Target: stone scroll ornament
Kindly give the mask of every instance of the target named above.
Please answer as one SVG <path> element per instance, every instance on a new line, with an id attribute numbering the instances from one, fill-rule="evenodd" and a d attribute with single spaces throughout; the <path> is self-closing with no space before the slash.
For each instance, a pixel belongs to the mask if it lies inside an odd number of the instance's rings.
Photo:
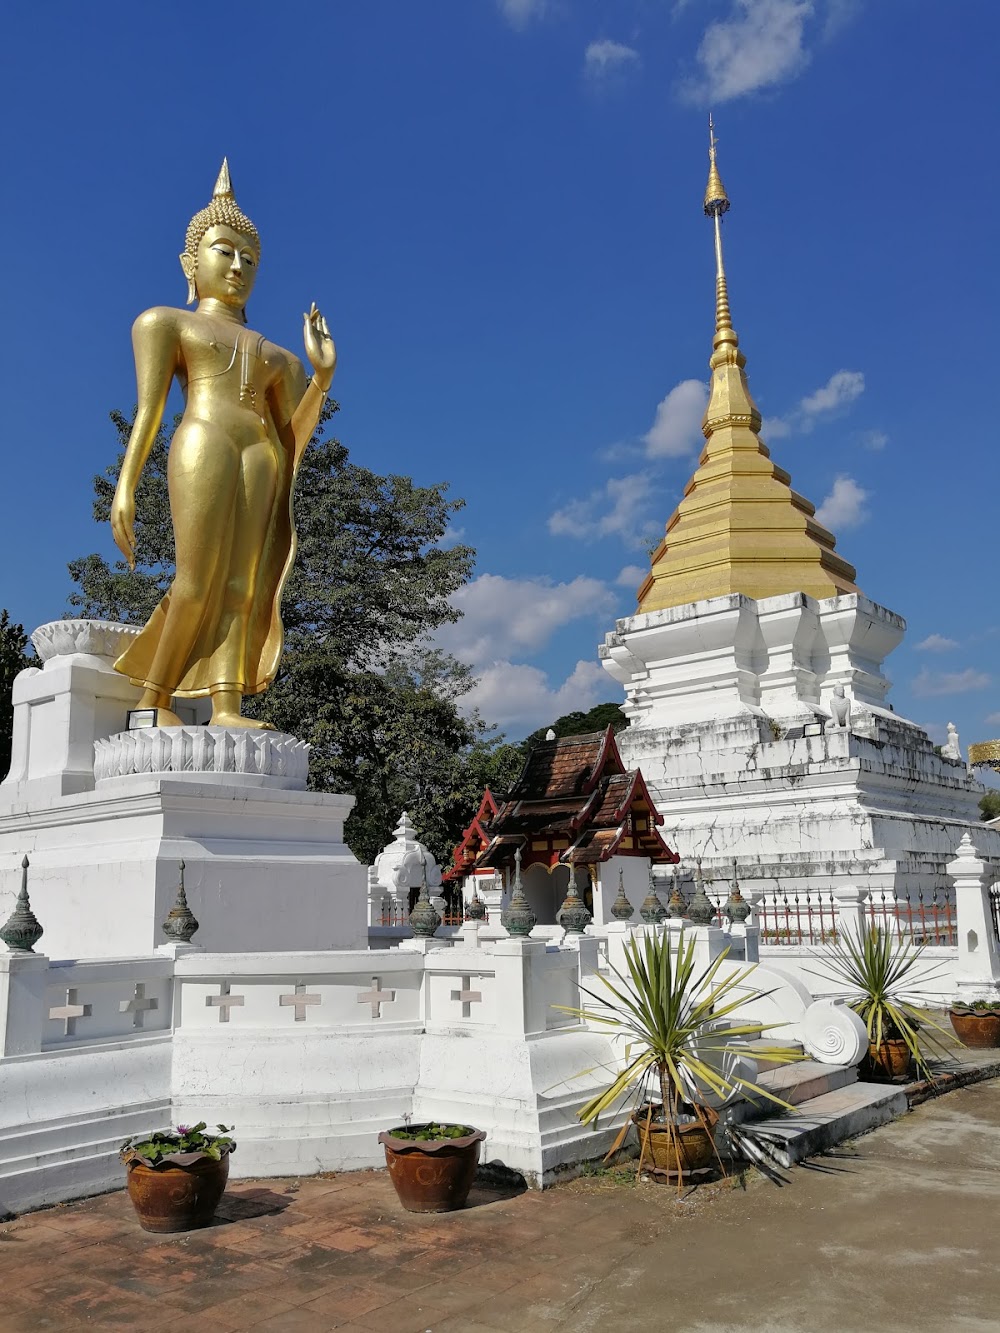
<path id="1" fill-rule="evenodd" d="M 805 1049 L 813 1058 L 827 1064 L 856 1065 L 868 1049 L 868 1036 L 865 1024 L 856 1012 L 842 998 L 818 1000 L 809 1005 L 801 1021 L 800 1038 Z"/>

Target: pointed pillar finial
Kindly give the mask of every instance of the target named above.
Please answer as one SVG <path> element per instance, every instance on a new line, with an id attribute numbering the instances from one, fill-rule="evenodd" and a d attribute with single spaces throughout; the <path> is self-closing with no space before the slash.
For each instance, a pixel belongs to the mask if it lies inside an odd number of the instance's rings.
<path id="1" fill-rule="evenodd" d="M 29 859 L 26 854 L 21 862 L 22 874 L 20 891 L 12 914 L 0 929 L 0 938 L 11 952 L 32 953 L 36 944 L 44 932 L 40 924 L 31 909 L 27 886 Z"/>

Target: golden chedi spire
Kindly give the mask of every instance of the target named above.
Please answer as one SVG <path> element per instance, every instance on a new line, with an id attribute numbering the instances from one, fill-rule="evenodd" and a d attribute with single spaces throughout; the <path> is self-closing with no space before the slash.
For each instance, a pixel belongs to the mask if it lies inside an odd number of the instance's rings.
<path id="1" fill-rule="evenodd" d="M 647 612 L 737 592 L 758 599 L 797 591 L 821 598 L 857 591 L 854 568 L 835 553 L 835 537 L 815 519 L 815 506 L 789 488 L 790 475 L 770 461 L 769 451 L 760 438 L 761 416 L 750 394 L 745 369 L 746 360 L 732 324 L 722 247 L 722 217 L 731 207 L 717 166 L 717 142 L 710 117 L 709 174 L 703 210 L 713 220 L 716 264 L 716 312 L 709 401 L 702 427 L 706 442 L 699 464 L 652 557 L 651 571 L 638 591 L 639 613 Z"/>

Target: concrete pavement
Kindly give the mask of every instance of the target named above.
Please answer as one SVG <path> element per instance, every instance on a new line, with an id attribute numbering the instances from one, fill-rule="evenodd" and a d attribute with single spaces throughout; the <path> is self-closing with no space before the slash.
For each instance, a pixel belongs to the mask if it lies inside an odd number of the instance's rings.
<path id="1" fill-rule="evenodd" d="M 874 1133 L 786 1174 L 781 1189 L 754 1175 L 685 1192 L 626 1176 L 585 1178 L 544 1192 L 508 1196 L 477 1190 L 464 1213 L 422 1217 L 401 1212 L 384 1173 L 232 1183 L 214 1227 L 184 1236 L 156 1238 L 140 1231 L 124 1191 L 32 1214 L 0 1226 L 0 1331 L 118 1329 L 198 1333 L 323 1331 L 336 1328 L 344 1333 L 564 1333 L 648 1333 L 850 1333 L 925 1330 L 929 1333 L 1000 1331 L 1000 1284 L 996 1264 L 1000 1187 L 1000 1083 L 988 1081 L 936 1098 Z"/>

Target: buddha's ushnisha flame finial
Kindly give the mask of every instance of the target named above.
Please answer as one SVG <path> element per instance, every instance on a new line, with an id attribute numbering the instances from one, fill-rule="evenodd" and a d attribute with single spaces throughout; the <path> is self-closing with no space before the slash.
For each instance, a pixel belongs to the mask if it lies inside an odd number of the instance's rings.
<path id="1" fill-rule="evenodd" d="M 226 198 L 234 200 L 234 196 L 227 157 L 224 157 L 213 192 L 213 199 Z"/>
<path id="2" fill-rule="evenodd" d="M 704 213 L 714 220 L 716 263 L 716 317 L 714 347 L 717 352 L 725 345 L 735 351 L 740 343 L 732 326 L 727 285 L 723 259 L 721 231 L 722 216 L 730 209 L 730 202 L 720 177 L 717 165 L 717 139 L 714 132 L 714 123 L 710 114 L 709 123 L 710 134 L 709 151 L 710 168 L 704 200 Z M 729 356 L 723 352 L 723 359 L 728 360 Z"/>

